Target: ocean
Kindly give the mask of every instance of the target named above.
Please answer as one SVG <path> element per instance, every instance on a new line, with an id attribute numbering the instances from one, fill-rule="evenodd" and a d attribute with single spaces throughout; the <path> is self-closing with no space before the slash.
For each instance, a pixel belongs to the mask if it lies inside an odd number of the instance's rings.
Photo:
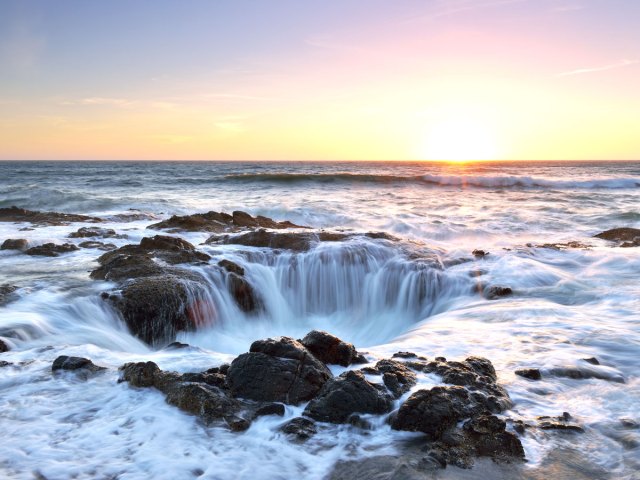
<path id="1" fill-rule="evenodd" d="M 176 340 L 191 345 L 185 349 L 151 347 L 130 333 L 118 312 L 99 294 L 116 289 L 117 283 L 89 278 L 102 251 L 86 247 L 55 257 L 30 256 L 16 250 L 0 250 L 0 283 L 18 287 L 0 310 L 0 337 L 10 348 L 0 359 L 11 364 L 0 368 L 0 477 L 22 479 L 262 479 L 327 479 L 338 462 L 399 453 L 402 442 L 415 440 L 417 434 L 392 430 L 383 418 L 370 418 L 372 427 L 365 431 L 350 425 L 327 425 L 306 442 L 294 442 L 279 430 L 282 424 L 302 413 L 304 405 L 287 405 L 284 417 L 264 416 L 240 433 L 203 423 L 165 402 L 163 393 L 118 382 L 118 366 L 131 361 L 154 361 L 165 371 L 196 372 L 230 362 L 258 339 L 284 335 L 299 339 L 312 329 L 325 330 L 353 344 L 372 359 L 386 358 L 399 351 L 457 360 L 473 355 L 489 358 L 514 404 L 502 417 L 534 424 L 536 418 L 569 412 L 585 433 L 530 429 L 520 436 L 528 462 L 503 478 L 638 479 L 640 461 L 640 248 L 624 248 L 593 235 L 618 227 L 640 228 L 640 162 L 480 162 L 476 163 L 396 162 L 0 162 L 0 206 L 96 216 L 104 221 L 98 225 L 128 237 L 104 240 L 120 247 L 166 231 L 146 228 L 173 215 L 242 211 L 313 228 L 313 232 L 349 233 L 345 241 L 321 242 L 302 252 L 220 243 L 205 244 L 210 232 L 173 232 L 212 257 L 211 265 L 224 258 L 242 266 L 263 307 L 257 315 L 238 308 L 203 265 L 185 266 L 211 279 L 211 306 L 198 330 L 178 332 Z M 24 238 L 32 247 L 50 242 L 78 244 L 87 239 L 67 237 L 87 223 L 60 225 L 0 222 L 0 241 Z M 86 380 L 72 375 L 52 376 L 51 363 L 60 355 L 85 357 L 109 370 Z M 474 470 L 448 468 L 432 478 L 488 478 L 481 461 Z M 536 381 L 514 374 L 522 368 L 539 368 L 543 379 Z M 490 299 L 486 293 L 491 286 L 509 287 L 512 294 Z M 574 378 L 552 373 L 564 369 L 595 374 Z M 429 376 L 411 391 L 431 385 Z M 336 376 L 347 367 L 330 366 Z M 362 235 L 381 231 L 386 237 Z M 600 366 L 584 361 L 596 357 Z"/>

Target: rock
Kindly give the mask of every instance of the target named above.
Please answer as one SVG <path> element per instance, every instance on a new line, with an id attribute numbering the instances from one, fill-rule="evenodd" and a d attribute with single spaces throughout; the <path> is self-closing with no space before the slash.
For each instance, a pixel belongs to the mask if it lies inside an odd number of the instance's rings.
<path id="1" fill-rule="evenodd" d="M 245 245 L 244 246 L 291 250 L 300 252 L 307 251 L 315 244 L 319 242 L 328 242 L 343 241 L 353 236 L 350 234 L 325 232 L 314 233 L 312 232 L 273 232 L 261 229 L 233 236 L 211 236 L 205 243 L 210 244 L 215 243 Z"/>
<path id="2" fill-rule="evenodd" d="M 584 428 L 575 424 L 569 423 L 573 417 L 567 412 L 563 412 L 562 416 L 555 417 L 543 416 L 537 417 L 538 423 L 538 428 L 545 430 L 560 430 L 580 433 L 584 433 Z"/>
<path id="3" fill-rule="evenodd" d="M 28 241 L 25 239 L 6 239 L 0 247 L 0 250 L 18 250 L 23 251 L 27 250 L 28 246 Z"/>
<path id="4" fill-rule="evenodd" d="M 166 350 L 179 349 L 189 348 L 190 346 L 191 345 L 179 342 L 176 341 L 171 343 L 165 347 Z"/>
<path id="5" fill-rule="evenodd" d="M 9 351 L 10 349 L 6 342 L 0 339 L 0 353 L 3 353 Z"/>
<path id="6" fill-rule="evenodd" d="M 233 273 L 241 277 L 244 276 L 245 272 L 244 268 L 234 262 L 224 259 L 220 261 L 219 260 L 218 265 L 229 273 Z"/>
<path id="7" fill-rule="evenodd" d="M 112 238 L 121 239 L 128 237 L 125 235 L 118 235 L 113 229 L 109 229 L 96 227 L 81 227 L 75 232 L 70 233 L 68 236 L 70 238 Z"/>
<path id="8" fill-rule="evenodd" d="M 227 389 L 226 382 L 226 376 L 220 373 L 202 372 L 200 373 L 185 373 L 180 377 L 182 381 L 202 383 L 213 386 L 223 389 Z"/>
<path id="9" fill-rule="evenodd" d="M 626 383 L 626 381 L 622 374 L 610 368 L 598 366 L 592 367 L 580 366 L 572 367 L 568 366 L 566 367 L 556 367 L 549 370 L 549 375 L 553 376 L 573 379 L 577 380 L 592 379 L 597 379 L 610 381 L 618 383 Z"/>
<path id="10" fill-rule="evenodd" d="M 327 381 L 314 399 L 313 398 L 304 411 L 304 415 L 319 421 L 334 423 L 346 423 L 350 416 L 356 413 L 383 414 L 389 412 L 392 407 L 391 398 L 385 393 L 384 389 L 366 380 L 363 373 L 358 371 L 347 371 L 337 377 Z"/>
<path id="11" fill-rule="evenodd" d="M 640 229 L 632 228 L 615 228 L 595 235 L 594 237 L 610 241 L 620 242 L 621 246 L 627 247 L 640 246 Z"/>
<path id="12" fill-rule="evenodd" d="M 4 305 L 10 302 L 12 299 L 13 294 L 18 288 L 17 286 L 6 284 L 2 284 L 0 287 L 0 306 Z"/>
<path id="13" fill-rule="evenodd" d="M 592 357 L 583 359 L 585 361 L 593 365 L 600 365 L 600 363 L 598 359 L 594 357 Z"/>
<path id="14" fill-rule="evenodd" d="M 314 330 L 308 333 L 300 342 L 317 358 L 326 364 L 337 364 L 345 367 L 351 365 L 357 358 L 358 354 L 354 346 L 350 343 L 345 342 L 335 336 L 323 331 Z"/>
<path id="15" fill-rule="evenodd" d="M 128 363 L 120 367 L 122 374 L 120 381 L 127 381 L 131 386 L 138 387 L 150 387 L 154 386 L 156 380 L 156 376 L 161 373 L 160 367 L 153 362 L 149 361 L 147 362 Z"/>
<path id="16" fill-rule="evenodd" d="M 224 419 L 228 427 L 232 431 L 237 432 L 246 431 L 250 427 L 251 423 L 250 421 L 238 416 L 232 415 L 234 416 L 226 416 Z"/>
<path id="17" fill-rule="evenodd" d="M 12 362 L 2 361 L 0 361 L 0 368 L 2 368 L 14 365 Z"/>
<path id="18" fill-rule="evenodd" d="M 537 248 L 546 248 L 561 251 L 559 250 L 576 249 L 589 249 L 593 246 L 576 241 L 572 241 L 565 243 L 547 243 L 534 246 Z"/>
<path id="19" fill-rule="evenodd" d="M 92 248 L 101 250 L 106 251 L 111 251 L 116 249 L 118 247 L 114 244 L 95 241 L 85 241 L 78 244 L 79 248 Z"/>
<path id="20" fill-rule="evenodd" d="M 458 421 L 471 416 L 473 410 L 471 406 L 473 402 L 467 390 L 463 387 L 453 386 L 451 387 L 435 387 L 429 390 L 420 390 L 411 395 L 407 401 L 402 404 L 397 413 L 391 420 L 391 427 L 396 430 L 417 431 L 425 433 L 430 440 L 438 440 L 446 430 L 456 425 Z"/>
<path id="21" fill-rule="evenodd" d="M 274 339 L 258 340 L 251 345 L 250 352 L 241 355 L 232 362 L 227 374 L 227 382 L 234 396 L 261 401 L 295 404 L 312 399 L 332 375 L 325 365 L 317 359 L 299 342 L 289 337 L 281 337 Z"/>
<path id="22" fill-rule="evenodd" d="M 466 441 L 472 445 L 473 454 L 477 456 L 485 456 L 497 459 L 507 460 L 512 458 L 524 460 L 525 454 L 523 447 L 518 437 L 511 433 L 505 431 L 506 425 L 504 421 L 493 415 L 482 414 L 469 420 L 462 426 L 466 434 Z"/>
<path id="23" fill-rule="evenodd" d="M 188 413 L 199 416 L 208 424 L 217 419 L 225 419 L 229 416 L 232 421 L 227 423 L 232 429 L 237 431 L 248 428 L 248 424 L 243 428 L 238 425 L 237 421 L 233 421 L 241 407 L 240 403 L 229 397 L 220 389 L 215 387 L 194 383 L 176 383 L 168 388 L 166 400 L 168 404 L 175 406 Z"/>
<path id="24" fill-rule="evenodd" d="M 476 258 L 483 258 L 489 255 L 489 253 L 490 252 L 479 249 L 475 249 L 472 253 Z"/>
<path id="25" fill-rule="evenodd" d="M 257 409 L 254 414 L 255 417 L 273 415 L 284 416 L 285 412 L 285 406 L 281 403 L 269 403 Z"/>
<path id="26" fill-rule="evenodd" d="M 312 420 L 302 417 L 296 417 L 281 427 L 281 431 L 286 434 L 295 436 L 299 440 L 305 440 L 309 438 L 317 433 L 317 429 L 314 422 Z"/>
<path id="27" fill-rule="evenodd" d="M 520 369 L 515 371 L 514 373 L 519 376 L 533 380 L 541 380 L 542 376 L 540 370 L 536 368 L 528 368 L 524 369 Z"/>
<path id="28" fill-rule="evenodd" d="M 260 309 L 262 305 L 250 283 L 244 278 L 234 273 L 229 273 L 226 279 L 227 287 L 239 308 L 243 311 L 249 313 Z"/>
<path id="29" fill-rule="evenodd" d="M 27 249 L 24 253 L 28 255 L 37 256 L 43 256 L 56 257 L 61 254 L 68 253 L 74 251 L 79 250 L 79 248 L 73 244 L 67 243 L 60 245 L 52 243 L 45 243 L 45 244 Z"/>
<path id="30" fill-rule="evenodd" d="M 52 365 L 52 371 L 54 372 L 62 370 L 73 371 L 83 370 L 84 371 L 94 373 L 105 370 L 105 367 L 98 366 L 88 359 L 80 357 L 59 356 L 54 361 Z"/>
<path id="31" fill-rule="evenodd" d="M 427 480 L 435 477 L 427 476 L 428 472 L 433 469 L 424 455 L 386 455 L 384 456 L 367 457 L 357 460 L 341 460 L 336 463 L 326 480 Z M 437 468 L 443 468 L 439 463 Z"/>
<path id="32" fill-rule="evenodd" d="M 236 211 L 231 215 L 221 212 L 209 211 L 211 212 L 184 216 L 172 216 L 171 218 L 149 226 L 146 228 L 159 229 L 169 229 L 173 232 L 180 231 L 196 231 L 222 233 L 223 232 L 236 232 L 243 229 L 260 227 L 274 229 L 297 228 L 309 228 L 296 225 L 287 221 L 281 222 L 277 222 L 269 218 L 260 216 L 254 217 L 244 212 Z"/>
<path id="33" fill-rule="evenodd" d="M 73 222 L 90 222 L 94 223 L 103 222 L 100 218 L 74 214 L 68 214 L 53 212 L 45 212 L 31 211 L 14 206 L 7 208 L 0 208 L 0 222 L 29 222 L 36 225 L 46 226 L 58 226 L 67 225 Z"/>
<path id="34" fill-rule="evenodd" d="M 488 286 L 483 293 L 486 299 L 492 300 L 503 297 L 512 295 L 513 291 L 510 287 L 498 286 Z"/>
<path id="35" fill-rule="evenodd" d="M 391 392 L 395 398 L 399 398 L 403 394 L 409 391 L 417 382 L 417 377 L 415 373 L 411 371 L 408 367 L 401 362 L 387 359 L 383 359 L 376 363 L 375 369 L 383 375 L 383 383 Z"/>

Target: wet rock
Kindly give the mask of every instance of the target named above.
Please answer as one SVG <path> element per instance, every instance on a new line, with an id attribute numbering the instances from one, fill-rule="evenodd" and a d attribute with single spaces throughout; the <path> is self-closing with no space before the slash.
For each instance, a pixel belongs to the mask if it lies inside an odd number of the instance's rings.
<path id="1" fill-rule="evenodd" d="M 249 420 L 243 418 L 238 416 L 233 415 L 224 417 L 225 422 L 230 430 L 236 432 L 246 431 L 250 427 L 251 423 Z"/>
<path id="2" fill-rule="evenodd" d="M 545 430 L 560 430 L 580 433 L 584 433 L 584 428 L 574 423 L 569 423 L 573 418 L 568 412 L 564 412 L 561 416 L 556 417 L 544 416 L 537 417 L 538 423 L 538 428 Z"/>
<path id="3" fill-rule="evenodd" d="M 299 440 L 306 440 L 317 433 L 317 429 L 314 422 L 312 420 L 302 417 L 296 417 L 281 427 L 281 431 L 286 434 L 294 436 Z"/>
<path id="4" fill-rule="evenodd" d="M 165 349 L 169 350 L 176 349 L 180 349 L 189 348 L 190 346 L 191 345 L 179 342 L 175 341 L 177 342 L 173 342 L 166 346 Z"/>
<path id="5" fill-rule="evenodd" d="M 520 369 L 515 371 L 514 373 L 519 376 L 530 379 L 531 380 L 541 380 L 542 376 L 540 370 L 536 368 L 527 368 L 525 369 Z"/>
<path id="6" fill-rule="evenodd" d="M 218 265 L 229 273 L 233 273 L 241 277 L 245 275 L 245 269 L 236 263 L 226 259 L 224 259 L 220 261 L 219 260 Z"/>
<path id="7" fill-rule="evenodd" d="M 534 246 L 537 248 L 546 248 L 561 251 L 559 250 L 576 249 L 589 249 L 593 246 L 576 241 L 572 241 L 565 243 L 547 243 Z"/>
<path id="8" fill-rule="evenodd" d="M 458 421 L 471 416 L 473 412 L 473 402 L 467 390 L 463 387 L 453 386 L 451 387 L 435 387 L 429 390 L 420 390 L 411 395 L 401 406 L 396 414 L 391 420 L 391 427 L 396 430 L 417 431 L 425 433 L 430 440 L 438 440 L 446 430 L 456 425 Z"/>
<path id="9" fill-rule="evenodd" d="M 382 414 L 390 411 L 392 407 L 391 397 L 385 393 L 383 388 L 366 380 L 363 373 L 358 371 L 347 371 L 337 377 L 327 381 L 317 395 L 309 404 L 303 414 L 319 421 L 334 423 L 346 423 L 350 416 L 356 413 Z"/>
<path id="10" fill-rule="evenodd" d="M 255 417 L 273 415 L 284 416 L 285 412 L 285 406 L 281 403 L 269 403 L 257 409 L 254 414 Z"/>
<path id="11" fill-rule="evenodd" d="M 161 372 L 160 368 L 153 362 L 150 361 L 146 362 L 128 363 L 119 368 L 122 372 L 120 381 L 127 381 L 131 386 L 138 387 L 153 387 L 157 377 Z"/>
<path id="12" fill-rule="evenodd" d="M 594 237 L 610 241 L 617 242 L 622 246 L 627 247 L 631 247 L 640 246 L 640 229 L 632 228 L 615 228 L 595 235 Z"/>
<path id="13" fill-rule="evenodd" d="M 0 208 L 0 222 L 29 222 L 35 225 L 50 226 L 56 226 L 67 225 L 73 222 L 89 222 L 94 223 L 103 222 L 100 218 L 74 214 L 68 214 L 53 212 L 47 212 L 31 211 L 14 206 L 7 208 Z"/>
<path id="14" fill-rule="evenodd" d="M 274 339 L 258 340 L 251 345 L 250 352 L 241 355 L 232 362 L 227 374 L 227 382 L 234 396 L 261 401 L 295 404 L 312 399 L 332 375 L 324 364 L 317 359 L 300 342 L 288 337 L 281 337 Z"/>
<path id="15" fill-rule="evenodd" d="M 483 294 L 487 299 L 492 300 L 497 299 L 503 297 L 512 295 L 513 291 L 510 287 L 500 286 L 490 286 L 484 289 Z"/>
<path id="16" fill-rule="evenodd" d="M 184 216 L 174 216 L 161 222 L 149 226 L 146 228 L 159 229 L 168 229 L 173 232 L 182 231 L 196 231 L 220 233 L 225 232 L 236 232 L 244 229 L 260 227 L 274 229 L 297 228 L 307 228 L 292 223 L 288 221 L 278 222 L 266 217 L 260 216 L 254 217 L 244 212 L 236 211 L 231 215 L 221 212 L 209 211 L 211 212 Z"/>
<path id="17" fill-rule="evenodd" d="M 483 258 L 489 255 L 489 252 L 484 250 L 479 249 L 475 249 L 472 253 L 476 258 Z"/>
<path id="18" fill-rule="evenodd" d="M 415 455 L 389 455 L 385 456 L 366 457 L 358 460 L 338 461 L 326 480 L 365 480 L 425 480 L 433 477 L 425 475 L 433 468 L 423 454 L 422 456 Z M 438 468 L 443 468 L 438 464 Z"/>
<path id="19" fill-rule="evenodd" d="M 600 363 L 598 359 L 594 357 L 592 357 L 583 359 L 585 361 L 593 365 L 600 365 Z"/>
<path id="20" fill-rule="evenodd" d="M 15 250 L 24 251 L 28 249 L 28 241 L 25 239 L 8 239 L 4 241 L 0 247 L 0 250 Z"/>
<path id="21" fill-rule="evenodd" d="M 578 380 L 593 379 L 597 379 L 615 382 L 618 383 L 625 383 L 626 381 L 622 374 L 610 368 L 601 366 L 587 367 L 577 366 L 575 367 L 556 367 L 549 370 L 549 375 L 559 377 L 568 378 Z"/>
<path id="22" fill-rule="evenodd" d="M 417 378 L 416 374 L 401 362 L 387 359 L 383 359 L 376 363 L 375 369 L 383 375 L 383 382 L 396 399 L 402 395 L 407 392 L 416 384 Z"/>
<path id="23" fill-rule="evenodd" d="M 95 241 L 85 241 L 78 244 L 80 248 L 92 249 L 96 249 L 104 251 L 111 251 L 116 249 L 118 247 L 114 244 Z"/>
<path id="24" fill-rule="evenodd" d="M 4 285 L 0 285 L 0 306 L 7 304 L 11 301 L 14 293 L 18 288 L 17 286 L 6 284 L 2 284 Z"/>
<path id="25" fill-rule="evenodd" d="M 354 346 L 350 343 L 345 342 L 335 336 L 323 331 L 314 330 L 308 333 L 300 342 L 317 358 L 326 364 L 337 364 L 345 367 L 351 365 L 357 359 L 358 354 Z"/>
<path id="26" fill-rule="evenodd" d="M 218 372 L 214 373 L 210 372 L 202 372 L 200 373 L 185 373 L 180 377 L 181 381 L 203 383 L 208 385 L 217 387 L 222 389 L 226 389 L 226 376 Z"/>
<path id="27" fill-rule="evenodd" d="M 0 368 L 2 368 L 14 365 L 12 362 L 2 361 L 0 361 Z"/>
<path id="28" fill-rule="evenodd" d="M 245 278 L 234 273 L 229 273 L 226 279 L 228 289 L 240 309 L 245 312 L 253 312 L 260 309 L 262 305 L 250 283 Z"/>
<path id="29" fill-rule="evenodd" d="M 182 383 L 178 382 L 170 386 L 167 390 L 167 395 L 166 400 L 168 404 L 175 406 L 188 413 L 199 416 L 207 423 L 211 423 L 213 420 L 230 418 L 231 421 L 227 423 L 233 430 L 248 429 L 248 423 L 246 428 L 239 428 L 238 422 L 233 420 L 241 408 L 240 403 L 230 397 L 219 388 L 197 383 Z"/>
<path id="30" fill-rule="evenodd" d="M 84 370 L 82 371 L 94 373 L 105 370 L 107 368 L 95 365 L 91 360 L 82 357 L 64 356 L 59 356 L 54 361 L 52 365 L 52 371 L 54 372 L 62 370 L 73 371 Z"/>
<path id="31" fill-rule="evenodd" d="M 119 235 L 114 231 L 116 230 L 97 227 L 81 227 L 75 232 L 70 233 L 68 236 L 70 238 L 111 238 L 121 239 L 128 237 L 125 235 Z"/>
<path id="32" fill-rule="evenodd" d="M 28 255 L 37 256 L 41 256 L 56 257 L 62 254 L 68 253 L 74 251 L 79 250 L 79 248 L 73 244 L 67 243 L 61 245 L 52 243 L 45 243 L 45 244 L 27 249 L 24 253 Z"/>
<path id="33" fill-rule="evenodd" d="M 3 353 L 9 351 L 10 349 L 6 342 L 0 339 L 0 353 Z"/>
<path id="34" fill-rule="evenodd" d="M 519 439 L 513 434 L 506 431 L 506 422 L 493 415 L 482 414 L 469 420 L 462 426 L 466 434 L 466 441 L 472 445 L 474 455 L 491 457 L 495 459 L 508 459 L 513 458 L 524 459 L 525 455 L 523 447 Z"/>

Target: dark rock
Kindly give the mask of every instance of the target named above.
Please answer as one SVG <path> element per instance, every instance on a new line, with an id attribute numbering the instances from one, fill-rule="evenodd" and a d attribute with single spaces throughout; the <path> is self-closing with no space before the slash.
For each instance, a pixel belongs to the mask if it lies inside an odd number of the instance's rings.
<path id="1" fill-rule="evenodd" d="M 28 249 L 28 241 L 25 239 L 6 239 L 0 247 L 0 250 L 15 250 L 24 251 Z"/>
<path id="2" fill-rule="evenodd" d="M 73 371 L 82 370 L 93 373 L 105 370 L 107 368 L 95 365 L 91 360 L 80 357 L 58 356 L 54 361 L 52 365 L 52 371 L 55 372 L 61 370 Z"/>
<path id="3" fill-rule="evenodd" d="M 208 424 L 217 419 L 224 419 L 235 416 L 242 406 L 237 401 L 227 396 L 222 390 L 215 387 L 194 383 L 175 383 L 168 388 L 166 400 L 168 404 L 175 406 L 188 413 L 199 416 Z M 237 423 L 233 422 L 227 424 L 237 430 L 239 427 Z"/>
<path id="4" fill-rule="evenodd" d="M 271 415 L 284 416 L 285 412 L 285 406 L 281 403 L 269 403 L 257 409 L 254 413 L 255 417 Z"/>
<path id="5" fill-rule="evenodd" d="M 384 359 L 377 362 L 375 369 L 379 372 L 383 374 L 383 382 L 396 399 L 398 398 L 403 394 L 407 392 L 417 383 L 417 375 L 407 367 L 404 363 L 388 359 Z"/>
<path id="6" fill-rule="evenodd" d="M 611 381 L 618 383 L 626 383 L 625 379 L 620 373 L 611 371 L 602 367 L 598 368 L 590 367 L 578 367 L 558 367 L 550 369 L 549 373 L 551 376 L 568 378 L 577 380 L 592 379 L 597 379 Z"/>
<path id="7" fill-rule="evenodd" d="M 489 255 L 489 252 L 480 249 L 476 249 L 471 253 L 477 258 L 484 258 L 484 257 Z"/>
<path id="8" fill-rule="evenodd" d="M 90 222 L 94 223 L 103 222 L 100 218 L 74 214 L 68 214 L 53 212 L 45 212 L 31 211 L 14 206 L 7 208 L 0 208 L 0 222 L 29 222 L 38 225 L 43 225 L 56 226 L 67 225 L 72 222 Z"/>
<path id="9" fill-rule="evenodd" d="M 153 362 L 149 361 L 147 362 L 127 363 L 120 368 L 121 372 L 122 372 L 121 381 L 127 381 L 131 386 L 140 387 L 150 387 L 154 386 L 156 378 L 161 372 L 160 368 Z"/>
<path id="10" fill-rule="evenodd" d="M 569 413 L 563 412 L 562 416 L 555 417 L 545 416 L 537 417 L 538 423 L 538 428 L 545 430 L 560 430 L 580 433 L 584 433 L 584 428 L 578 425 L 569 423 L 573 418 Z"/>
<path id="11" fill-rule="evenodd" d="M 559 250 L 576 249 L 590 249 L 591 245 L 586 244 L 576 241 L 571 241 L 566 243 L 547 243 L 538 245 L 534 245 L 538 248 L 546 248 L 561 251 Z"/>
<path id="12" fill-rule="evenodd" d="M 250 427 L 251 423 L 250 421 L 238 416 L 232 415 L 234 416 L 226 416 L 224 419 L 228 427 L 232 431 L 237 432 L 246 431 Z"/>
<path id="13" fill-rule="evenodd" d="M 382 414 L 390 411 L 392 407 L 391 398 L 378 386 L 366 380 L 361 371 L 346 371 L 338 377 L 327 381 L 317 395 L 309 404 L 303 414 L 319 421 L 334 423 L 346 423 L 350 416 L 356 413 Z"/>
<path id="14" fill-rule="evenodd" d="M 0 368 L 3 368 L 8 366 L 12 366 L 13 364 L 12 362 L 2 361 L 0 361 Z"/>
<path id="15" fill-rule="evenodd" d="M 243 311 L 249 313 L 260 309 L 262 305 L 250 283 L 245 278 L 234 273 L 229 273 L 226 279 L 227 287 L 239 308 Z"/>
<path id="16" fill-rule="evenodd" d="M 640 246 L 640 229 L 632 228 L 615 228 L 595 235 L 596 238 L 604 239 L 605 240 L 619 242 L 623 246 L 627 247 Z"/>
<path id="17" fill-rule="evenodd" d="M 203 372 L 199 373 L 187 373 L 183 374 L 180 378 L 181 381 L 190 382 L 203 383 L 208 385 L 217 387 L 222 389 L 226 389 L 226 376 L 220 373 L 214 373 Z"/>
<path id="18" fill-rule="evenodd" d="M 95 241 L 85 241 L 78 244 L 79 247 L 84 248 L 90 249 L 90 248 L 94 249 L 98 249 L 104 251 L 111 251 L 116 249 L 118 247 L 114 244 Z"/>
<path id="19" fill-rule="evenodd" d="M 438 440 L 446 430 L 456 425 L 458 421 L 470 416 L 473 410 L 470 406 L 473 402 L 467 390 L 463 387 L 454 386 L 450 387 L 435 387 L 429 390 L 420 390 L 411 395 L 401 406 L 391 421 L 392 428 L 396 430 L 417 431 L 423 432 L 432 440 Z"/>
<path id="20" fill-rule="evenodd" d="M 335 336 L 323 331 L 314 330 L 308 333 L 300 342 L 317 358 L 326 364 L 338 364 L 346 367 L 352 364 L 358 355 L 354 346 L 350 343 L 345 342 Z"/>
<path id="21" fill-rule="evenodd" d="M 300 342 L 288 337 L 282 337 L 275 339 L 269 339 L 256 341 L 251 345 L 250 352 L 241 355 L 232 362 L 227 374 L 227 382 L 234 396 L 261 401 L 295 404 L 312 399 L 332 375 L 326 366 L 317 359 Z"/>
<path id="22" fill-rule="evenodd" d="M 4 341 L 0 339 L 0 353 L 2 353 L 6 352 L 10 350 L 9 346 Z"/>
<path id="23" fill-rule="evenodd" d="M 434 477 L 427 476 L 427 472 L 435 468 L 443 468 L 440 464 L 436 467 L 431 466 L 429 459 L 423 455 L 387 455 L 383 456 L 367 457 L 357 460 L 342 460 L 337 462 L 334 466 L 332 471 L 327 478 L 327 480 L 426 480 Z"/>
<path id="24" fill-rule="evenodd" d="M 485 291 L 483 293 L 486 299 L 492 300 L 503 297 L 512 295 L 513 291 L 510 287 L 498 286 L 490 286 L 483 290 Z"/>
<path id="25" fill-rule="evenodd" d="M 400 351 L 393 354 L 392 357 L 393 358 L 414 359 L 427 360 L 425 357 L 421 356 L 420 357 L 416 354 L 412 352 L 402 351 Z"/>
<path id="26" fill-rule="evenodd" d="M 13 294 L 18 288 L 17 286 L 6 284 L 2 284 L 4 285 L 0 285 L 0 306 L 7 304 L 12 298 Z"/>
<path id="27" fill-rule="evenodd" d="M 593 365 L 600 365 L 600 363 L 598 359 L 594 357 L 592 357 L 583 359 L 585 361 Z"/>
<path id="28" fill-rule="evenodd" d="M 299 440 L 305 440 L 309 438 L 317 433 L 317 429 L 314 422 L 312 420 L 302 417 L 296 417 L 281 427 L 281 431 L 286 434 L 295 436 Z"/>
<path id="29" fill-rule="evenodd" d="M 68 236 L 70 238 L 114 238 L 118 239 L 127 238 L 127 235 L 119 235 L 112 229 L 108 229 L 97 227 L 81 227 L 75 232 L 70 233 Z"/>
<path id="30" fill-rule="evenodd" d="M 519 376 L 533 380 L 541 380 L 542 376 L 540 370 L 536 368 L 528 368 L 524 369 L 520 369 L 515 371 L 515 374 Z"/>
<path id="31" fill-rule="evenodd" d="M 67 243 L 60 245 L 52 243 L 45 243 L 45 244 L 27 249 L 24 253 L 28 255 L 37 256 L 43 256 L 56 257 L 62 254 L 67 253 L 78 250 L 80 249 L 77 246 Z"/>
<path id="32" fill-rule="evenodd" d="M 464 423 L 463 429 L 467 435 L 467 441 L 472 445 L 473 453 L 477 456 L 485 456 L 497 459 L 507 460 L 512 458 L 524 460 L 525 456 L 523 447 L 519 439 L 514 434 L 505 431 L 506 425 L 504 421 L 493 415 L 480 415 Z"/>
<path id="33" fill-rule="evenodd" d="M 175 341 L 177 342 L 173 342 L 166 346 L 165 349 L 182 349 L 190 347 L 190 345 L 188 344 L 183 343 L 179 342 Z"/>
<path id="34" fill-rule="evenodd" d="M 224 269 L 228 272 L 233 273 L 239 276 L 244 276 L 245 272 L 244 268 L 234 262 L 224 259 L 218 262 L 218 266 Z"/>
<path id="35" fill-rule="evenodd" d="M 259 227 L 273 229 L 298 228 L 306 228 L 287 221 L 282 222 L 278 222 L 266 217 L 260 216 L 254 217 L 244 212 L 236 211 L 231 215 L 221 212 L 211 212 L 184 216 L 172 216 L 171 218 L 149 226 L 146 228 L 161 229 L 170 229 L 170 231 L 198 231 L 219 233 L 226 232 L 236 232 L 243 229 Z"/>

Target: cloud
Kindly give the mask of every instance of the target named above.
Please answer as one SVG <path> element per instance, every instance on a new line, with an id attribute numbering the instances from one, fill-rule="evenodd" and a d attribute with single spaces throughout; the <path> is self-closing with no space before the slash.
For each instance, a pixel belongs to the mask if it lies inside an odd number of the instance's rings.
<path id="1" fill-rule="evenodd" d="M 457 2 L 440 2 L 440 6 L 430 13 L 416 16 L 405 21 L 405 23 L 412 23 L 417 21 L 430 20 L 475 10 L 509 5 L 527 2 L 530 0 L 495 0 L 489 1 L 467 0 L 462 0 Z"/>
<path id="2" fill-rule="evenodd" d="M 127 107 L 131 106 L 134 102 L 123 98 L 97 97 L 91 97 L 82 99 L 79 103 L 83 105 L 103 105 L 123 107 Z"/>
<path id="3" fill-rule="evenodd" d="M 633 65 L 640 63 L 640 60 L 633 60 L 625 59 L 621 61 L 613 64 L 578 69 L 570 71 L 560 73 L 555 76 L 559 77 L 563 77 L 584 74 L 606 71 L 625 67 Z"/>

